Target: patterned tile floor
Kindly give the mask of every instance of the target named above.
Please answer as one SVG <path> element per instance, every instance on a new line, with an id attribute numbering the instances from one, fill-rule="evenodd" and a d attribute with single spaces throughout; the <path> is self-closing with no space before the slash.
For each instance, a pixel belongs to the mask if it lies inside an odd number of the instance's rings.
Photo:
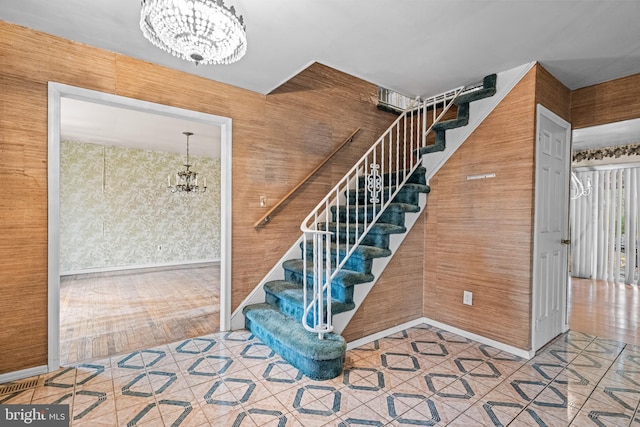
<path id="1" fill-rule="evenodd" d="M 214 334 L 63 369 L 40 377 L 37 388 L 0 396 L 0 403 L 69 404 L 74 426 L 410 426 L 640 426 L 640 348 L 571 331 L 557 338 L 529 361 L 427 325 L 420 325 L 348 352 L 344 374 L 335 380 L 319 382 L 304 377 L 247 331 Z"/>

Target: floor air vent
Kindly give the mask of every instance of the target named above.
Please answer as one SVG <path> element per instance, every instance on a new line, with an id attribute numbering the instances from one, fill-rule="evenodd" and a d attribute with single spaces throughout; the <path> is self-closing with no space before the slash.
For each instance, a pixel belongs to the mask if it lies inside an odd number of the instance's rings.
<path id="1" fill-rule="evenodd" d="M 39 382 L 38 378 L 30 380 L 16 383 L 9 383 L 4 385 L 0 385 L 0 395 L 8 394 L 23 391 L 31 388 L 35 388 Z"/>

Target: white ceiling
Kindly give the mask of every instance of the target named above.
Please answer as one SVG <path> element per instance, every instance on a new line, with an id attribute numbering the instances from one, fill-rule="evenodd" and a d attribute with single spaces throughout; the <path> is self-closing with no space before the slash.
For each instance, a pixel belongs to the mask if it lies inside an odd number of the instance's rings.
<path id="1" fill-rule="evenodd" d="M 224 66 L 198 66 L 176 58 L 154 46 L 143 37 L 139 28 L 140 0 L 1 0 L 0 19 L 258 92 L 268 93 L 313 62 L 317 61 L 373 83 L 412 96 L 434 95 L 457 86 L 477 81 L 487 74 L 503 71 L 534 60 L 539 61 L 568 87 L 573 89 L 640 72 L 640 1 L 614 0 L 566 0 L 562 1 L 534 0 L 505 1 L 499 0 L 225 0 L 244 16 L 247 27 L 248 52 L 238 63 Z"/>
<path id="2" fill-rule="evenodd" d="M 315 61 L 412 97 L 434 95 L 457 86 L 478 81 L 485 75 L 506 70 L 536 60 L 572 90 L 640 72 L 640 1 L 634 0 L 517 0 L 248 0 L 225 0 L 244 16 L 247 27 L 248 52 L 238 63 L 222 66 L 198 66 L 178 59 L 154 46 L 143 37 L 139 29 L 140 0 L 1 0 L 0 19 L 179 70 L 261 93 L 268 93 Z M 144 131 L 149 139 L 159 141 L 172 132 L 155 133 L 155 124 Z M 185 126 L 176 124 L 172 131 L 179 141 Z"/>
<path id="3" fill-rule="evenodd" d="M 579 129 L 573 130 L 572 137 L 573 150 L 582 150 L 603 147 L 607 147 L 634 144 L 640 143 L 640 118 L 636 119 Z"/>
<path id="4" fill-rule="evenodd" d="M 194 133 L 189 139 L 190 155 L 220 158 L 220 150 L 221 132 L 220 127 L 164 115 L 161 116 L 134 110 L 94 103 L 68 98 L 61 98 L 61 139 L 110 146 L 118 146 L 146 150 L 180 153 L 186 154 L 186 136 L 182 133 L 186 131 Z"/>

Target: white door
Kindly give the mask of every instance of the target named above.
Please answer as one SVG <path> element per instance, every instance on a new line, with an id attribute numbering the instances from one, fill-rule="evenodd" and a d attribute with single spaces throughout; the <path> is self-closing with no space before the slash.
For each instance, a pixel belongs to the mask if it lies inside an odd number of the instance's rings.
<path id="1" fill-rule="evenodd" d="M 533 271 L 533 294 L 532 349 L 538 350 L 552 339 L 567 329 L 568 244 L 568 225 L 570 160 L 570 124 L 539 104 L 537 108 L 535 204 Z"/>

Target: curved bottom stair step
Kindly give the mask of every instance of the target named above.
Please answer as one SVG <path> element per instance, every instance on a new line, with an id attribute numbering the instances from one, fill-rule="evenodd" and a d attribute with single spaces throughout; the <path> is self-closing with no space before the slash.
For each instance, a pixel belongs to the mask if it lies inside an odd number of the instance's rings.
<path id="1" fill-rule="evenodd" d="M 314 380 L 327 380 L 339 376 L 342 372 L 347 345 L 343 337 L 334 333 L 325 334 L 325 339 L 319 340 L 317 334 L 309 332 L 298 322 L 285 315 L 272 305 L 264 303 L 247 306 L 243 310 L 246 328 L 250 330 L 265 344 L 298 369 L 305 375 Z"/>

